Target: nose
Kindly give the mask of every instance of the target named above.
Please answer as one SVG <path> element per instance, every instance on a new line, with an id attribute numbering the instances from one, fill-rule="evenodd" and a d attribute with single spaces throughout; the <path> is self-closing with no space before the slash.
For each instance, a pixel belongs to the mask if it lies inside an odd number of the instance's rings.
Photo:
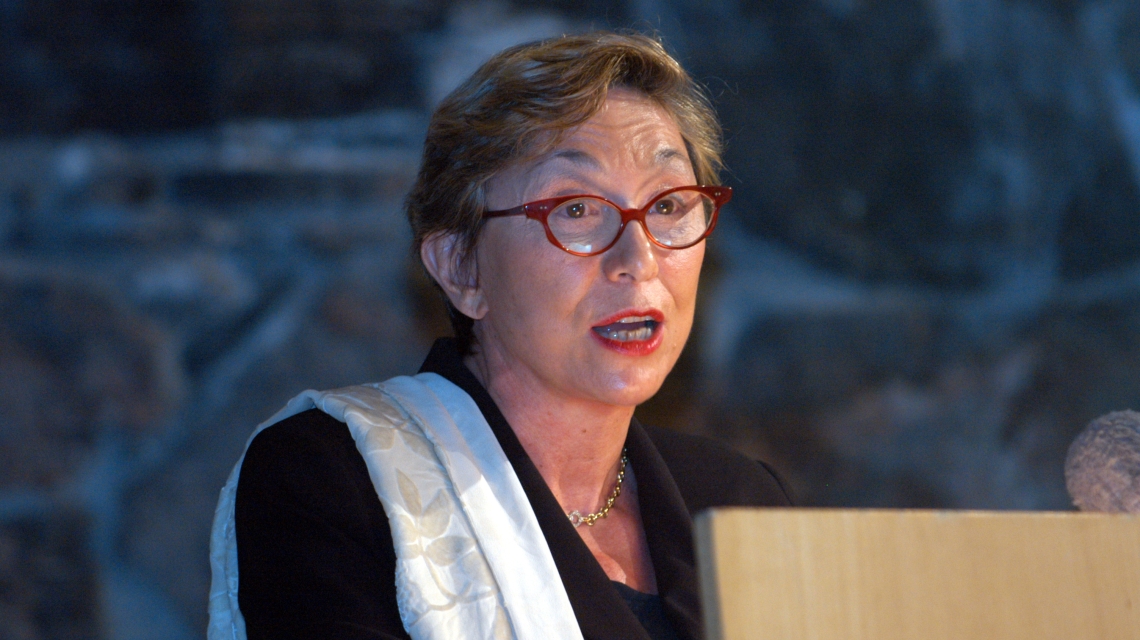
<path id="1" fill-rule="evenodd" d="M 604 271 L 607 278 L 615 282 L 626 280 L 633 282 L 647 281 L 656 277 L 658 272 L 657 251 L 656 247 L 648 237 L 646 230 L 639 221 L 631 221 L 624 229 L 617 241 L 609 250 L 602 254 Z"/>

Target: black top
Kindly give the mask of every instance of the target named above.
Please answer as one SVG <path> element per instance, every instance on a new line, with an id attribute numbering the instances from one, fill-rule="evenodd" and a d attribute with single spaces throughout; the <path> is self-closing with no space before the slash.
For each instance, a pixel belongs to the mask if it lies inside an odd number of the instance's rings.
<path id="1" fill-rule="evenodd" d="M 612 581 L 613 585 L 637 618 L 652 640 L 677 640 L 677 635 L 665 612 L 661 597 L 657 595 L 638 591 L 620 582 Z"/>
<path id="2" fill-rule="evenodd" d="M 316 409 L 286 419 L 260 433 L 249 446 L 240 474 L 235 513 L 240 580 L 239 599 L 249 638 L 408 638 L 399 619 L 395 596 L 395 555 L 388 522 L 364 463 L 346 426 Z M 692 534 L 692 515 L 711 506 L 790 506 L 789 493 L 771 469 L 715 441 L 644 426 L 632 420 L 626 442 L 630 464 L 637 476 L 639 506 L 658 586 L 660 608 L 677 639 L 692 640 L 703 637 Z M 437 341 L 420 371 L 440 374 L 467 392 L 482 411 L 528 497 L 550 549 L 585 639 L 654 640 L 671 636 L 651 636 L 631 607 L 637 606 L 611 582 L 574 529 L 493 400 L 463 363 L 453 340 Z"/>

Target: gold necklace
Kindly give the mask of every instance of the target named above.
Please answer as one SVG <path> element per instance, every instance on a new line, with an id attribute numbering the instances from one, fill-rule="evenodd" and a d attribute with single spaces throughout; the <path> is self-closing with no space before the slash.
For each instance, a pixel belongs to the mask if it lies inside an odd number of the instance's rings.
<path id="1" fill-rule="evenodd" d="M 584 515 L 577 510 L 575 510 L 566 514 L 573 526 L 577 528 L 583 523 L 589 526 L 593 526 L 597 520 L 606 517 L 620 494 L 628 461 L 626 449 L 623 448 L 615 486 L 611 494 L 602 508 L 597 512 Z"/>

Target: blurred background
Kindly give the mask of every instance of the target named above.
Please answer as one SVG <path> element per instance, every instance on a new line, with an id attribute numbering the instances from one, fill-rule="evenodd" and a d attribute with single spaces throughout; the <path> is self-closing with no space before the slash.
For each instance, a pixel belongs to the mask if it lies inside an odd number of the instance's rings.
<path id="1" fill-rule="evenodd" d="M 493 52 L 517 42 L 604 26 L 656 33 L 713 96 L 728 136 L 728 183 L 738 190 L 712 239 L 695 334 L 663 392 L 638 412 L 645 421 L 723 439 L 778 466 L 805 505 L 1069 510 L 1061 469 L 1067 445 L 1088 420 L 1111 410 L 1140 407 L 1140 7 L 1134 0 L 628 0 L 624 2 L 496 0 L 0 0 L 0 638 L 201 638 L 206 620 L 208 532 L 218 492 L 254 426 L 303 388 L 327 388 L 414 372 L 435 337 L 448 332 L 440 301 L 410 258 L 401 202 L 415 171 L 431 106 Z"/>

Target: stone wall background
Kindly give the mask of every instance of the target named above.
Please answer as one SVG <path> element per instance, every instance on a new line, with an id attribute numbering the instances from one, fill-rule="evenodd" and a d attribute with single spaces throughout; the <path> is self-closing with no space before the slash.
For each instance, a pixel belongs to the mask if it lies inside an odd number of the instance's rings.
<path id="1" fill-rule="evenodd" d="M 659 396 L 638 411 L 646 421 L 718 437 L 778 465 L 807 505 L 1029 509 L 1068 509 L 1061 470 L 1065 448 L 1087 421 L 1109 411 L 1140 406 L 1140 8 L 1128 1 L 1058 2 L 1051 0 L 856 0 L 504 2 L 377 0 L 0 1 L 0 638 L 186 638 L 200 636 L 205 625 L 208 529 L 218 491 L 253 427 L 301 389 L 330 387 L 411 372 L 446 325 L 439 302 L 409 257 L 400 201 L 413 176 L 429 107 L 492 52 L 515 42 L 598 26 L 655 30 L 713 94 L 729 136 L 728 181 L 738 192 L 713 238 L 694 340 Z"/>

